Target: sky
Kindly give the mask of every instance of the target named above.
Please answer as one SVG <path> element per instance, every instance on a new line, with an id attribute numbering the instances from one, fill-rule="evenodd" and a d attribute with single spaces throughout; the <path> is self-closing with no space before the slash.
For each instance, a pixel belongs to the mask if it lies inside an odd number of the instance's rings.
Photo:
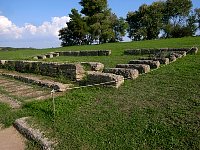
<path id="1" fill-rule="evenodd" d="M 78 2 L 81 0 L 0 0 L 0 47 L 27 47 L 40 48 L 59 47 L 61 42 L 59 41 L 58 32 L 60 28 L 66 27 L 66 23 L 71 18 L 67 17 L 73 7 L 80 11 L 81 7 Z M 113 13 L 114 13 L 119 17 L 126 17 L 126 14 L 130 11 L 134 11 L 138 9 L 143 3 L 150 4 L 156 0 L 108 0 L 109 8 L 111 8 Z M 200 0 L 192 0 L 194 8 L 200 7 Z"/>

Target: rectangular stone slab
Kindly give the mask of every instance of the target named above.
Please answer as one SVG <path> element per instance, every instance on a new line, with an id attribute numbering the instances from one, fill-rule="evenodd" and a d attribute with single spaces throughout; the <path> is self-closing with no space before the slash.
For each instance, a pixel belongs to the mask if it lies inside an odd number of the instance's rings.
<path id="1" fill-rule="evenodd" d="M 131 69 L 129 68 L 133 69 L 137 69 L 138 70 L 140 74 L 145 73 L 146 73 L 150 72 L 150 66 L 145 64 L 119 64 L 115 66 L 117 67 L 115 68 L 127 68 Z"/>
<path id="2" fill-rule="evenodd" d="M 107 68 L 102 72 L 107 73 L 112 73 L 117 75 L 121 75 L 125 78 L 132 79 L 136 79 L 139 75 L 139 71 L 137 69 L 133 69 L 121 68 Z"/>
<path id="3" fill-rule="evenodd" d="M 159 61 L 161 65 L 162 64 L 166 64 L 165 65 L 169 64 L 169 58 L 161 58 L 151 57 L 153 58 L 149 57 L 145 57 L 147 58 L 140 58 L 140 60 L 148 60 Z"/>
<path id="4" fill-rule="evenodd" d="M 132 60 L 128 62 L 130 63 L 128 64 L 145 64 L 149 65 L 151 69 L 156 69 L 160 67 L 160 62 L 159 61 L 147 60 Z"/>

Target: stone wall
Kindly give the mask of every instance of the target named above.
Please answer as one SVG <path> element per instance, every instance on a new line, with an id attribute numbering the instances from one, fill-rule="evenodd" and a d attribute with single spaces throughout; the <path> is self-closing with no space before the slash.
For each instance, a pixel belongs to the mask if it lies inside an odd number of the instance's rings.
<path id="1" fill-rule="evenodd" d="M 128 62 L 130 63 L 128 64 L 145 64 L 149 65 L 151 69 L 155 69 L 160 67 L 160 62 L 159 61 L 147 60 L 132 60 Z"/>
<path id="2" fill-rule="evenodd" d="M 137 69 L 138 70 L 140 74 L 145 73 L 151 72 L 150 71 L 150 66 L 145 64 L 119 64 L 115 66 L 117 67 L 115 68 L 124 68 L 133 69 Z"/>
<path id="3" fill-rule="evenodd" d="M 121 75 L 125 78 L 130 79 L 136 79 L 139 75 L 139 73 L 137 69 L 133 69 L 121 68 L 107 68 L 102 72 L 107 73 L 112 73 L 117 75 Z"/>
<path id="4" fill-rule="evenodd" d="M 165 65 L 169 64 L 169 58 L 161 58 L 151 57 L 147 57 L 145 58 L 138 58 L 141 60 L 148 60 L 159 61 L 161 65 L 162 64 L 166 64 Z"/>
<path id="5" fill-rule="evenodd" d="M 88 71 L 87 74 L 87 81 L 90 85 L 90 83 L 93 84 L 100 84 L 117 88 L 121 86 L 124 82 L 124 77 L 120 75 L 116 75 L 111 73 L 104 73 L 92 71 Z"/>
<path id="6" fill-rule="evenodd" d="M 111 50 L 89 50 L 87 51 L 65 51 L 51 52 L 47 54 L 36 56 L 32 58 L 34 59 L 43 59 L 56 57 L 61 56 L 107 56 L 111 55 Z"/>
<path id="7" fill-rule="evenodd" d="M 185 51 L 187 53 L 194 53 L 196 54 L 198 50 L 198 48 L 194 47 L 192 48 L 168 48 L 152 49 L 129 49 L 124 51 L 124 54 L 127 55 L 139 55 L 150 54 L 154 54 L 162 52 L 172 52 L 170 51 L 177 52 L 183 52 Z"/>
<path id="8" fill-rule="evenodd" d="M 99 62 L 81 62 L 81 63 L 85 68 L 85 70 L 92 71 L 101 71 L 99 72 L 103 71 L 104 67 L 104 64 L 103 64 Z"/>
<path id="9" fill-rule="evenodd" d="M 0 68 L 4 68 L 10 70 L 14 70 L 19 72 L 28 73 L 32 73 L 39 74 L 47 76 L 56 77 L 62 76 L 69 79 L 74 80 L 81 80 L 84 76 L 85 71 L 84 70 L 82 65 L 78 63 L 51 63 L 35 61 L 24 61 L 6 60 L 0 60 Z"/>

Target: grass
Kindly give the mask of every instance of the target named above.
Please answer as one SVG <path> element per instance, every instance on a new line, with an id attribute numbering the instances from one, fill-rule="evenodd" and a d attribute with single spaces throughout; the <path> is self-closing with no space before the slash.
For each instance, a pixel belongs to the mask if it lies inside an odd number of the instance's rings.
<path id="1" fill-rule="evenodd" d="M 126 80 L 124 85 L 117 89 L 101 87 L 92 87 L 81 89 L 75 89 L 63 96 L 56 98 L 56 117 L 53 119 L 52 104 L 50 99 L 43 102 L 33 102 L 25 104 L 22 110 L 14 112 L 4 104 L 0 104 L 0 122 L 8 126 L 17 118 L 24 116 L 33 116 L 33 123 L 45 132 L 47 136 L 51 137 L 59 142 L 56 149 L 148 149 L 200 149 L 200 91 L 200 52 L 196 55 L 189 55 L 171 64 L 141 76 L 135 80 Z M 100 62 L 104 62 L 106 66 L 113 66 L 117 63 L 119 58 L 120 63 L 129 61 L 132 57 L 122 56 L 123 49 L 134 48 L 186 47 L 199 46 L 200 42 L 199 37 L 194 38 L 172 39 L 164 40 L 148 41 L 128 43 L 122 43 L 74 47 L 61 48 L 57 50 L 63 50 L 98 49 L 112 49 L 112 56 L 106 57 L 99 57 Z M 67 56 L 68 61 L 82 61 L 87 58 L 80 57 L 68 58 Z M 54 61 L 64 61 L 62 56 Z M 56 50 L 57 49 L 48 49 L 44 52 Z M 28 58 L 33 55 L 33 53 L 25 57 Z M 17 51 L 18 55 L 21 56 L 21 52 Z M 88 57 L 88 61 L 94 59 Z"/>

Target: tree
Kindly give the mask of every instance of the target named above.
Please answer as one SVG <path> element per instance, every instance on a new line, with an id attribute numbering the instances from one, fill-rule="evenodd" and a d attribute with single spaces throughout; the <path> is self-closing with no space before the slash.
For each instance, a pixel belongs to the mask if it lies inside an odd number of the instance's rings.
<path id="1" fill-rule="evenodd" d="M 122 17 L 118 18 L 114 13 L 112 17 L 113 19 L 113 28 L 115 36 L 115 38 L 113 42 L 123 41 L 123 37 L 125 36 L 127 28 L 128 28 L 128 25 L 126 21 L 125 23 L 125 19 Z"/>
<path id="2" fill-rule="evenodd" d="M 198 22 L 198 27 L 200 30 L 200 8 L 196 8 L 195 10 L 196 20 L 197 24 Z"/>
<path id="3" fill-rule="evenodd" d="M 82 16 L 78 12 L 78 10 L 72 8 L 71 13 L 70 15 L 69 13 L 70 21 L 66 23 L 67 25 L 67 27 L 63 28 L 59 31 L 60 40 L 62 40 L 62 41 L 61 45 L 64 46 L 81 45 L 84 45 L 88 43 L 86 36 L 87 34 L 87 26 Z"/>
<path id="4" fill-rule="evenodd" d="M 85 16 L 89 16 L 90 17 L 94 15 L 99 13 L 103 13 L 107 8 L 107 0 L 82 0 L 78 3 L 84 8 L 82 8 L 81 13 L 85 15 Z"/>
<path id="5" fill-rule="evenodd" d="M 142 4 L 144 5 L 140 6 L 139 10 L 134 12 L 129 12 L 127 16 L 127 20 L 129 25 L 128 31 L 129 33 L 129 37 L 133 39 L 134 40 L 143 40 L 148 39 L 146 40 L 154 39 L 158 38 L 159 32 L 160 34 L 160 29 L 162 25 L 162 21 L 163 13 L 162 14 L 163 8 L 163 2 L 159 1 L 161 2 L 155 2 L 150 5 Z"/>
<path id="6" fill-rule="evenodd" d="M 172 32 L 179 33 L 177 32 L 181 32 L 180 28 L 185 28 L 186 23 L 188 18 L 189 17 L 192 6 L 192 1 L 190 0 L 166 0 L 165 5 L 165 9 L 163 13 L 164 13 L 163 22 L 163 29 L 165 33 L 165 38 L 174 37 L 174 33 L 173 35 Z M 176 30 L 178 31 L 175 31 Z"/>

